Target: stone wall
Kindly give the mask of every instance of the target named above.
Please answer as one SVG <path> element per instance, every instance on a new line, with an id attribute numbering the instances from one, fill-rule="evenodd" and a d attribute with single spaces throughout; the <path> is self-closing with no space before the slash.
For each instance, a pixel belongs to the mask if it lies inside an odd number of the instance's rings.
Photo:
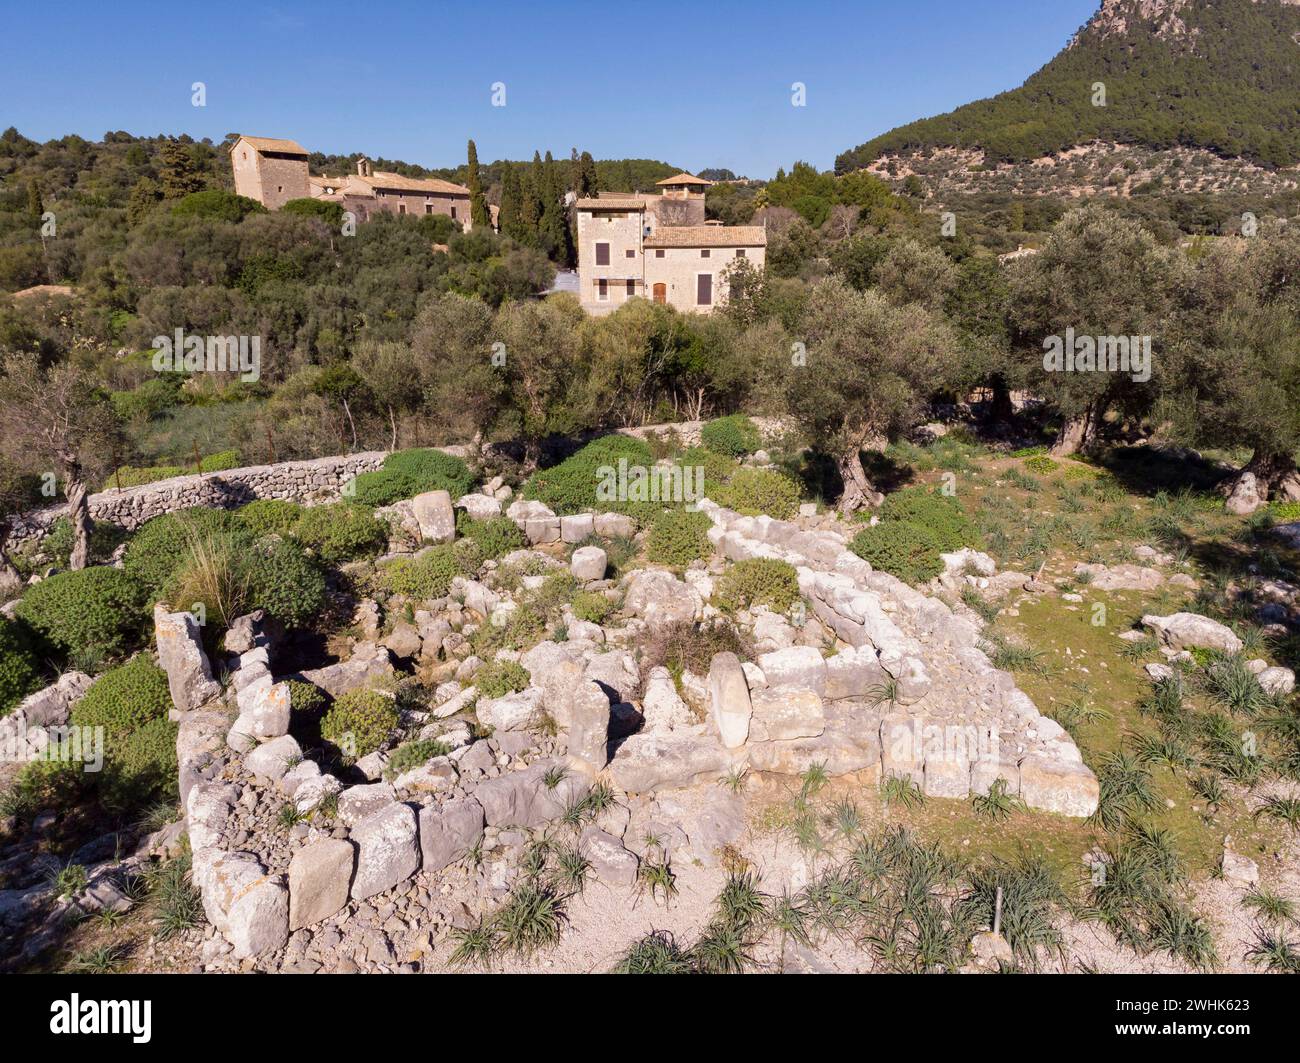
<path id="1" fill-rule="evenodd" d="M 235 508 L 257 499 L 274 498 L 303 503 L 332 501 L 340 497 L 341 487 L 358 474 L 379 468 L 387 454 L 374 451 L 302 461 L 281 463 L 175 477 L 132 488 L 107 490 L 88 496 L 92 521 L 116 524 L 131 532 L 153 517 L 193 506 Z M 7 544 L 12 550 L 45 537 L 54 521 L 67 514 L 66 503 L 28 512 L 14 519 Z"/>

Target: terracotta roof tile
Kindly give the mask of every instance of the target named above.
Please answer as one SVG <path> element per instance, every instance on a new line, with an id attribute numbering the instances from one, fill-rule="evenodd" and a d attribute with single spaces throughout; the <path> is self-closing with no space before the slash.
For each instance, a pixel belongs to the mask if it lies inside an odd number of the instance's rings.
<path id="1" fill-rule="evenodd" d="M 660 226 L 642 242 L 645 247 L 732 247 L 767 246 L 766 230 L 760 226 L 727 226 L 703 225 L 699 226 Z"/>

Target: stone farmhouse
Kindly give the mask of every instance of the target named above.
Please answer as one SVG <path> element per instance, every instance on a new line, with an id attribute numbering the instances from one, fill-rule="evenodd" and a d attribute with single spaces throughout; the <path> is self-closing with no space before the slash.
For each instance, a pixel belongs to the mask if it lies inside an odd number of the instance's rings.
<path id="1" fill-rule="evenodd" d="M 379 212 L 403 215 L 445 214 L 467 231 L 470 224 L 470 193 L 467 187 L 439 179 L 408 177 L 394 173 L 374 170 L 369 160 L 362 158 L 357 161 L 356 173 L 338 177 L 310 175 L 308 169 L 308 152 L 292 140 L 240 136 L 230 148 L 236 193 L 257 200 L 269 209 L 278 209 L 291 199 L 310 197 L 338 203 L 359 221 L 366 221 Z"/>
<path id="2" fill-rule="evenodd" d="M 709 181 L 684 173 L 658 182 L 658 194 L 604 194 L 577 200 L 578 264 L 581 306 L 594 316 L 609 313 L 631 298 L 641 297 L 672 306 L 681 311 L 707 313 L 727 300 L 726 268 L 738 259 L 748 259 L 759 271 L 765 266 L 766 232 L 763 226 L 726 226 L 706 222 L 704 198 Z"/>

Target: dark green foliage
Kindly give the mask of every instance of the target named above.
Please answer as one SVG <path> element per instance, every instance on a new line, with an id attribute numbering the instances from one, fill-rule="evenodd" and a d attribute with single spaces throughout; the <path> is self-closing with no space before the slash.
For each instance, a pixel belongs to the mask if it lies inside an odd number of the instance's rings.
<path id="1" fill-rule="evenodd" d="M 1143 18 L 1135 11 L 1125 12 L 1130 31 L 1104 33 L 1098 26 L 1084 29 L 1076 46 L 1063 51 L 1017 89 L 961 107 L 953 112 L 904 125 L 837 157 L 836 171 L 842 173 L 867 166 L 883 153 L 938 146 L 982 147 L 988 164 L 1027 160 L 1093 140 L 1143 144 L 1153 148 L 1200 147 L 1227 156 L 1243 155 L 1269 166 L 1288 166 L 1300 159 L 1300 120 L 1294 108 L 1297 90 L 1293 36 L 1300 31 L 1300 14 L 1293 7 L 1240 0 L 1201 1 L 1182 6 L 1176 13 L 1187 29 L 1176 37 L 1156 34 L 1158 14 Z M 1106 107 L 1093 106 L 1092 85 L 1104 80 L 1107 93 Z"/>
<path id="2" fill-rule="evenodd" d="M 146 620 L 146 600 L 140 583 L 128 572 L 113 568 L 97 566 L 78 571 L 61 572 L 28 588 L 17 608 L 17 615 L 35 631 L 64 653 L 92 654 L 112 657 L 122 655 L 139 644 Z"/>
<path id="3" fill-rule="evenodd" d="M 735 471 L 726 484 L 708 492 L 710 497 L 724 506 L 746 515 L 765 515 L 781 520 L 789 520 L 797 514 L 800 500 L 800 489 L 798 484 L 780 473 L 766 469 L 744 468 Z"/>
<path id="4" fill-rule="evenodd" d="M 762 604 L 777 613 L 786 613 L 799 598 L 798 576 L 794 566 L 785 561 L 763 558 L 741 560 L 730 566 L 718 580 L 714 599 L 720 608 L 732 612 Z"/>
<path id="5" fill-rule="evenodd" d="M 629 465 L 648 468 L 654 464 L 653 453 L 647 443 L 618 434 L 598 438 L 559 464 L 534 474 L 524 486 L 522 494 L 525 499 L 541 501 L 561 515 L 591 510 L 632 512 L 638 504 L 597 499 L 597 490 L 604 478 L 599 471 L 603 469 L 617 470 L 621 459 Z"/>
<path id="6" fill-rule="evenodd" d="M 922 526 L 903 521 L 888 521 L 864 529 L 850 542 L 850 549 L 874 567 L 911 584 L 925 583 L 943 573 L 943 563 L 939 556 L 942 551 L 942 544 L 935 534 Z"/>
<path id="7" fill-rule="evenodd" d="M 521 665 L 516 662 L 507 660 L 493 660 L 483 665 L 475 674 L 473 680 L 474 686 L 483 698 L 499 698 L 509 693 L 523 690 L 530 684 L 529 672 Z"/>
<path id="8" fill-rule="evenodd" d="M 7 714 L 18 702 L 41 685 L 39 661 L 30 637 L 22 625 L 6 618 L 0 618 L 0 716 Z"/>
<path id="9" fill-rule="evenodd" d="M 318 564 L 295 542 L 283 540 L 258 543 L 246 557 L 251 602 L 290 628 L 305 626 L 319 615 L 325 601 L 325 577 Z"/>
<path id="10" fill-rule="evenodd" d="M 191 193 L 178 200 L 171 208 L 171 213 L 177 217 L 195 217 L 234 223 L 238 223 L 250 214 L 266 212 L 266 208 L 255 200 L 221 190 L 211 189 Z"/>
<path id="11" fill-rule="evenodd" d="M 123 570 L 138 581 L 148 595 L 157 597 L 186 558 L 193 543 L 230 530 L 235 523 L 231 514 L 221 510 L 198 507 L 154 517 L 137 530 L 127 547 L 123 560 Z"/>
<path id="12" fill-rule="evenodd" d="M 446 597 L 451 581 L 461 571 L 457 556 L 450 544 L 425 549 L 416 558 L 395 560 L 383 569 L 383 582 L 390 592 L 418 600 L 430 600 Z"/>
<path id="13" fill-rule="evenodd" d="M 759 449 L 762 441 L 758 428 L 749 418 L 742 414 L 735 414 L 713 420 L 704 426 L 701 431 L 701 440 L 705 448 L 716 453 L 732 457 L 743 457 L 753 453 Z"/>
<path id="14" fill-rule="evenodd" d="M 677 568 L 684 568 L 694 561 L 707 557 L 712 549 L 706 533 L 712 526 L 712 521 L 706 513 L 679 509 L 665 510 L 655 517 L 650 529 L 647 541 L 647 555 L 649 560 Z"/>
<path id="15" fill-rule="evenodd" d="M 436 739 L 417 739 L 400 744 L 392 753 L 385 767 L 384 776 L 388 779 L 393 779 L 408 771 L 421 766 L 434 757 L 443 756 L 450 750 L 446 744 Z"/>
<path id="16" fill-rule="evenodd" d="M 276 499 L 259 499 L 244 506 L 234 512 L 235 518 L 257 537 L 272 534 L 290 534 L 298 523 L 304 512 L 304 507 L 286 500 Z"/>
<path id="17" fill-rule="evenodd" d="M 463 510 L 457 513 L 457 531 L 460 536 L 473 542 L 478 548 L 480 561 L 493 560 L 527 545 L 523 534 L 513 520 L 505 517 L 497 517 L 484 520 L 474 520 Z"/>
<path id="18" fill-rule="evenodd" d="M 901 521 L 921 526 L 935 538 L 945 553 L 978 543 L 978 534 L 955 499 L 921 487 L 902 489 L 887 496 L 880 508 L 879 515 L 882 521 Z"/>
<path id="19" fill-rule="evenodd" d="M 328 695 L 318 687 L 311 683 L 299 680 L 289 680 L 290 698 L 291 709 L 293 713 L 308 716 L 317 715 L 324 711 L 329 702 Z"/>
<path id="20" fill-rule="evenodd" d="M 336 230 L 340 228 L 343 222 L 344 207 L 339 203 L 311 198 L 298 198 L 286 202 L 280 209 L 284 212 L 311 218 L 318 218 L 331 228 Z"/>
<path id="21" fill-rule="evenodd" d="M 577 619 L 597 624 L 603 623 L 614 609 L 613 604 L 604 594 L 594 591 L 585 591 L 575 594 L 572 603 L 572 612 Z"/>
<path id="22" fill-rule="evenodd" d="M 340 750 L 346 760 L 358 759 L 380 748 L 399 723 L 394 699 L 378 691 L 361 689 L 346 692 L 336 699 L 321 721 L 321 736 Z"/>
<path id="23" fill-rule="evenodd" d="M 447 490 L 453 501 L 468 492 L 473 482 L 473 475 L 462 460 L 429 448 L 395 452 L 388 456 L 380 469 L 360 474 L 356 479 L 354 501 L 373 506 L 383 506 L 433 490 Z"/>
<path id="24" fill-rule="evenodd" d="M 374 516 L 371 507 L 357 504 L 337 503 L 305 508 L 289 533 L 329 566 L 356 558 L 377 555 L 387 548 L 389 528 L 387 524 Z"/>

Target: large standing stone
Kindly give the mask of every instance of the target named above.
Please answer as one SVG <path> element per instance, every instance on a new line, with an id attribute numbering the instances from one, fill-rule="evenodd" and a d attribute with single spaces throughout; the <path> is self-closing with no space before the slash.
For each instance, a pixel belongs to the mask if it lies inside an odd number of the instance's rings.
<path id="1" fill-rule="evenodd" d="M 752 714 L 752 703 L 747 683 L 738 657 L 733 652 L 724 652 L 714 656 L 711 662 L 708 679 L 710 699 L 710 710 L 723 745 L 728 749 L 737 749 L 748 739 Z"/>
<path id="2" fill-rule="evenodd" d="M 592 772 L 600 771 L 608 761 L 607 751 L 610 717 L 610 702 L 602 688 L 593 680 L 585 678 L 581 664 L 566 660 L 553 668 L 547 676 L 544 697 L 545 709 L 555 721 L 570 758 L 579 767 Z"/>
<path id="3" fill-rule="evenodd" d="M 419 527 L 421 538 L 426 541 L 434 543 L 445 543 L 455 540 L 455 515 L 449 493 L 444 490 L 436 490 L 417 495 L 411 500 L 412 510 Z"/>
<path id="4" fill-rule="evenodd" d="M 1168 616 L 1146 615 L 1142 618 L 1143 625 L 1152 629 L 1164 644 L 1174 650 L 1201 648 L 1218 650 L 1230 654 L 1239 653 L 1243 646 L 1241 639 L 1226 626 L 1205 616 L 1188 612 L 1179 612 Z"/>
<path id="5" fill-rule="evenodd" d="M 748 738 L 749 742 L 775 742 L 817 737 L 825 731 L 826 724 L 822 698 L 815 691 L 787 689 L 760 689 L 751 693 L 752 715 Z"/>
<path id="6" fill-rule="evenodd" d="M 418 813 L 419 838 L 422 856 L 422 866 L 425 872 L 433 873 L 464 857 L 477 843 L 484 830 L 485 818 L 483 807 L 473 796 L 443 803 L 423 806 Z"/>
<path id="7" fill-rule="evenodd" d="M 570 571 L 574 578 L 580 582 L 585 583 L 603 579 L 607 568 L 607 556 L 605 550 L 596 546 L 584 546 L 574 551 L 570 561 Z"/>
<path id="8" fill-rule="evenodd" d="M 193 615 L 187 612 L 170 612 L 160 602 L 154 609 L 155 634 L 160 665 L 167 674 L 170 693 L 175 706 L 183 711 L 194 710 L 221 694 L 221 686 L 213 678 L 208 658 L 202 646 L 200 628 Z"/>
<path id="9" fill-rule="evenodd" d="M 209 849 L 196 853 L 194 876 L 210 921 L 222 932 L 234 947 L 233 953 L 236 958 L 256 957 L 282 948 L 288 941 L 288 894 L 281 876 L 269 876 L 258 858 L 249 852 L 224 853 Z"/>
<path id="10" fill-rule="evenodd" d="M 352 844 L 346 839 L 322 838 L 300 847 L 291 859 L 288 872 L 289 894 L 289 928 L 291 932 L 324 920 L 341 910 L 348 902 L 351 879 L 356 856 Z"/>
<path id="11" fill-rule="evenodd" d="M 420 859 L 416 814 L 410 806 L 396 802 L 359 822 L 352 832 L 352 840 L 358 845 L 356 874 L 352 889 L 352 898 L 360 901 L 391 888 L 414 874 L 418 868 Z"/>
<path id="12" fill-rule="evenodd" d="M 827 664 L 819 650 L 808 646 L 793 646 L 761 655 L 757 662 L 771 688 L 782 688 L 813 691 L 820 695 L 826 691 L 827 673 Z"/>
<path id="13" fill-rule="evenodd" d="M 666 733 L 680 727 L 690 726 L 694 721 L 690 709 L 678 693 L 670 672 L 666 667 L 659 665 L 649 672 L 645 694 L 642 700 L 642 709 L 645 730 Z"/>
<path id="14" fill-rule="evenodd" d="M 571 544 L 581 542 L 594 533 L 594 519 L 592 514 L 587 513 L 562 516 L 560 520 L 561 538 L 563 542 Z"/>
<path id="15" fill-rule="evenodd" d="M 502 511 L 501 500 L 479 493 L 472 493 L 462 496 L 456 501 L 455 506 L 465 510 L 472 519 L 479 520 L 486 520 L 501 516 Z"/>

